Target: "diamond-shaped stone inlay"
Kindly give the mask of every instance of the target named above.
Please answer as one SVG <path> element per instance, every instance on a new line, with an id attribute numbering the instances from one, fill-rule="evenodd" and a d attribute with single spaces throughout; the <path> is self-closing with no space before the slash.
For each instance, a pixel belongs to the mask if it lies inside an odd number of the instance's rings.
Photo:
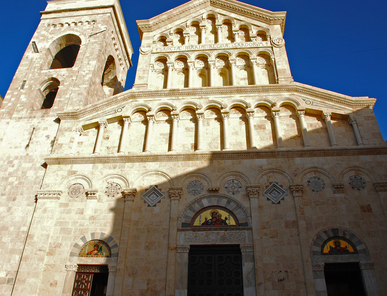
<path id="1" fill-rule="evenodd" d="M 359 191 L 366 188 L 366 182 L 364 178 L 360 176 L 356 175 L 349 177 L 349 185 L 354 189 Z"/>
<path id="2" fill-rule="evenodd" d="M 142 196 L 148 204 L 150 207 L 154 207 L 163 197 L 164 199 L 164 194 L 159 190 L 157 186 L 153 186 L 149 188 Z"/>
<path id="3" fill-rule="evenodd" d="M 284 189 L 280 186 L 279 186 L 277 182 L 271 182 L 269 186 L 267 187 L 263 193 L 266 197 L 274 203 L 276 204 L 280 202 L 281 199 L 287 194 L 287 190 Z"/>

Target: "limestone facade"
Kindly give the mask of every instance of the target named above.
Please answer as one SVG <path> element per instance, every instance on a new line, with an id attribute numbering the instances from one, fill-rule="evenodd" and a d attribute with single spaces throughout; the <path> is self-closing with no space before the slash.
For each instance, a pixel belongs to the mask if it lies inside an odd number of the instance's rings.
<path id="1" fill-rule="evenodd" d="M 387 259 L 383 246 L 387 244 L 387 157 L 387 150 L 372 110 L 376 99 L 365 97 L 351 97 L 296 82 L 292 78 L 283 37 L 286 12 L 272 12 L 233 0 L 192 0 L 152 19 L 137 21 L 142 43 L 134 88 L 123 91 L 133 51 L 118 0 L 105 1 L 55 0 L 49 2 L 0 108 L 0 132 L 2 185 L 0 205 L 3 214 L 0 247 L 4 254 L 0 270 L 0 295 L 82 295 L 73 293 L 74 283 L 82 270 L 107 266 L 108 276 L 106 295 L 186 295 L 189 287 L 189 258 L 192 246 L 238 246 L 241 254 L 243 281 L 243 295 L 328 295 L 324 269 L 331 263 L 358 263 L 367 295 L 384 295 Z M 234 226 L 195 227 L 192 222 L 208 207 L 223 209 L 239 222 Z M 351 254 L 327 255 L 322 250 L 332 237 L 346 242 L 355 249 Z M 109 257 L 81 255 L 85 246 L 94 240 L 103 243 L 109 251 Z M 67 47 L 77 52 L 72 66 L 58 54 Z"/>

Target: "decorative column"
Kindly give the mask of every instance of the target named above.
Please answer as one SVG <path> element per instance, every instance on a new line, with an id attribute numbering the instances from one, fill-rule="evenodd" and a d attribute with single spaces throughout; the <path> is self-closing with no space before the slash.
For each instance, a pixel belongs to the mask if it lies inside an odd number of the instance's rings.
<path id="1" fill-rule="evenodd" d="M 313 271 L 309 261 L 308 262 L 309 246 L 309 241 L 306 235 L 307 229 L 304 208 L 305 206 L 303 202 L 303 185 L 290 185 L 289 188 L 293 196 L 295 215 L 296 213 L 296 219 L 298 230 L 298 235 L 300 250 L 300 257 L 302 264 L 303 268 L 304 280 L 306 295 L 309 295 L 308 291 L 314 291 L 314 284 Z"/>
<path id="2" fill-rule="evenodd" d="M 218 43 L 222 43 L 222 24 L 216 24 L 217 32 L 218 39 Z"/>
<path id="3" fill-rule="evenodd" d="M 257 61 L 256 57 L 255 59 L 251 59 L 252 71 L 253 71 L 254 85 L 258 85 L 259 81 L 257 66 L 258 61 Z"/>
<path id="4" fill-rule="evenodd" d="M 248 295 L 265 295 L 265 289 L 264 280 L 265 282 L 264 275 L 262 246 L 259 215 L 258 201 L 260 194 L 260 185 L 248 185 L 246 189 L 250 201 L 251 217 L 253 240 L 255 270 L 256 272 L 256 293 L 250 294 Z"/>
<path id="5" fill-rule="evenodd" d="M 338 144 L 337 144 L 333 130 L 331 119 L 331 114 L 329 113 L 323 113 L 323 119 L 325 120 L 327 128 L 330 141 L 332 147 L 334 146 L 338 146 Z"/>
<path id="6" fill-rule="evenodd" d="M 78 269 L 78 265 L 76 264 L 67 264 L 69 265 L 65 265 L 66 272 L 63 289 L 62 294 L 62 296 L 71 296 L 74 284 L 76 273 Z"/>
<path id="7" fill-rule="evenodd" d="M 206 25 L 200 25 L 201 33 L 201 44 L 205 44 L 206 30 Z"/>
<path id="8" fill-rule="evenodd" d="M 108 281 L 106 291 L 106 296 L 113 296 L 114 294 L 115 282 L 116 278 L 117 266 L 109 264 L 108 267 L 109 274 L 108 275 Z"/>
<path id="9" fill-rule="evenodd" d="M 131 118 L 129 116 L 125 116 L 124 118 L 123 116 L 123 125 L 121 137 L 119 145 L 119 153 L 124 153 L 126 149 L 125 148 L 126 145 L 127 131 L 131 122 Z"/>
<path id="10" fill-rule="evenodd" d="M 78 127 L 76 130 L 76 134 L 75 135 L 73 144 L 72 149 L 70 154 L 73 155 L 77 154 L 76 153 L 77 147 L 79 140 L 80 136 L 84 133 L 84 131 L 82 127 Z"/>
<path id="11" fill-rule="evenodd" d="M 102 121 L 97 123 L 99 123 L 98 133 L 94 150 L 94 154 L 99 154 L 102 141 L 104 132 L 108 125 L 107 121 Z"/>
<path id="12" fill-rule="evenodd" d="M 188 62 L 189 70 L 189 78 L 188 87 L 193 87 L 193 74 L 194 66 L 194 62 Z"/>
<path id="13" fill-rule="evenodd" d="M 209 72 L 210 70 L 209 77 L 209 86 L 215 86 L 215 76 L 216 70 L 215 66 L 215 62 L 214 60 L 212 61 L 208 61 L 209 65 Z"/>
<path id="14" fill-rule="evenodd" d="M 170 151 L 175 151 L 176 149 L 175 147 L 177 135 L 177 125 L 179 118 L 179 114 L 174 112 L 171 114 L 172 120 L 172 131 L 171 140 Z"/>
<path id="15" fill-rule="evenodd" d="M 144 152 L 150 152 L 150 148 L 152 139 L 152 135 L 153 125 L 155 122 L 156 121 L 154 115 L 148 115 L 147 118 L 148 122 L 146 134 L 146 138 L 145 143 Z"/>
<path id="16" fill-rule="evenodd" d="M 190 33 L 184 33 L 184 45 L 189 45 L 189 41 Z"/>
<path id="17" fill-rule="evenodd" d="M 376 296 L 380 295 L 377 286 L 377 284 L 374 269 L 374 262 L 370 261 L 371 262 L 361 262 L 359 263 L 363 278 L 363 280 L 367 296 Z"/>
<path id="18" fill-rule="evenodd" d="M 172 63 L 167 63 L 168 69 L 167 84 L 167 88 L 170 89 L 171 89 L 172 83 L 172 73 L 174 66 L 174 64 Z"/>
<path id="19" fill-rule="evenodd" d="M 177 236 L 178 223 L 179 209 L 178 211 L 179 205 L 179 201 L 182 195 L 182 187 L 173 187 L 169 189 L 169 196 L 171 200 L 170 204 L 170 208 L 169 241 L 168 255 L 167 266 L 167 276 L 166 295 L 174 295 L 175 284 L 176 264 L 176 258 Z"/>
<path id="20" fill-rule="evenodd" d="M 312 264 L 314 283 L 315 289 L 318 294 L 316 295 L 327 295 L 327 290 L 324 272 L 324 269 L 325 263 L 314 263 Z"/>
<path id="21" fill-rule="evenodd" d="M 240 42 L 239 30 L 233 30 L 234 36 L 235 43 L 236 42 Z"/>
<path id="22" fill-rule="evenodd" d="M 280 114 L 279 110 L 275 111 L 273 109 L 272 116 L 274 120 L 275 131 L 277 146 L 279 148 L 284 148 L 283 146 L 281 133 L 280 130 L 279 116 Z"/>
<path id="23" fill-rule="evenodd" d="M 236 61 L 237 60 L 234 59 L 230 60 L 231 70 L 231 83 L 228 84 L 231 85 L 236 86 L 236 81 L 235 77 L 236 77 L 235 73 L 236 69 Z"/>
<path id="24" fill-rule="evenodd" d="M 197 122 L 197 141 L 196 150 L 201 151 L 199 150 L 203 150 L 202 145 L 202 131 L 203 127 L 204 113 L 202 112 L 196 112 Z"/>
<path id="25" fill-rule="evenodd" d="M 357 124 L 357 120 L 353 117 L 349 117 L 348 122 L 352 125 L 355 136 L 357 143 L 358 146 L 363 146 L 363 143 L 361 138 L 359 129 Z"/>
<path id="26" fill-rule="evenodd" d="M 130 189 L 123 189 L 121 193 L 124 201 L 124 205 L 121 228 L 120 243 L 120 250 L 117 265 L 118 277 L 117 275 L 114 290 L 114 295 L 122 295 L 124 291 L 126 291 L 131 287 L 125 287 L 125 268 L 130 257 L 130 250 L 128 247 L 129 233 L 131 220 L 132 210 L 134 200 L 137 193 L 137 189 L 134 188 Z M 110 273 L 110 266 L 109 271 Z"/>
<path id="27" fill-rule="evenodd" d="M 298 115 L 300 122 L 302 134 L 303 137 L 304 147 L 310 147 L 310 144 L 307 130 L 307 126 L 305 120 L 305 110 L 299 110 L 298 113 Z"/>
<path id="28" fill-rule="evenodd" d="M 249 138 L 250 145 L 250 149 L 255 148 L 256 148 L 254 141 L 254 110 L 247 110 L 246 114 L 248 119 Z"/>
<path id="29" fill-rule="evenodd" d="M 229 150 L 228 130 L 228 125 L 229 113 L 227 112 L 222 112 L 223 126 L 223 150 Z"/>

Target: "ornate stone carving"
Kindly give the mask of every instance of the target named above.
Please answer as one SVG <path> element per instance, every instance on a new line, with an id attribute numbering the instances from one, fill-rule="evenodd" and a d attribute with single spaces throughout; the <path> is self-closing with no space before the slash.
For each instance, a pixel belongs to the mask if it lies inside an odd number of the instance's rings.
<path id="1" fill-rule="evenodd" d="M 379 183 L 374 183 L 374 188 L 375 188 L 377 192 L 387 192 L 387 182 L 377 182 Z"/>
<path id="2" fill-rule="evenodd" d="M 153 186 L 149 188 L 142 196 L 146 202 L 147 202 L 150 207 L 154 207 L 159 201 L 165 197 L 165 196 L 157 186 Z"/>
<path id="3" fill-rule="evenodd" d="M 260 186 L 258 185 L 250 185 L 252 186 L 247 186 L 247 192 L 248 196 L 250 199 L 253 198 L 259 198 L 260 192 Z"/>
<path id="4" fill-rule="evenodd" d="M 254 246 L 250 244 L 242 245 L 242 244 L 240 245 L 241 251 L 242 253 L 253 252 L 254 252 Z"/>
<path id="5" fill-rule="evenodd" d="M 232 180 L 228 180 L 225 184 L 224 187 L 228 194 L 235 195 L 241 192 L 242 190 L 242 185 L 240 181 L 233 179 Z"/>
<path id="6" fill-rule="evenodd" d="M 36 196 L 38 200 L 59 200 L 62 194 L 62 191 L 58 190 L 39 190 Z"/>
<path id="7" fill-rule="evenodd" d="M 113 182 L 109 182 L 107 186 L 105 188 L 105 194 L 109 197 L 114 198 L 120 195 L 122 188 L 121 190 L 121 185 L 117 183 Z"/>
<path id="8" fill-rule="evenodd" d="M 374 262 L 370 261 L 371 262 L 361 262 L 359 263 L 361 271 L 362 270 L 373 270 L 374 268 L 374 264 L 375 266 Z"/>
<path id="9" fill-rule="evenodd" d="M 141 54 L 146 55 L 150 53 L 152 49 L 151 46 L 144 46 L 144 45 L 140 47 L 140 52 Z"/>
<path id="10" fill-rule="evenodd" d="M 312 266 L 313 271 L 324 271 L 324 269 L 325 263 L 313 263 Z"/>
<path id="11" fill-rule="evenodd" d="M 243 48 L 243 47 L 247 48 L 266 47 L 270 45 L 271 44 L 267 41 L 262 41 L 258 42 L 239 42 L 227 44 L 221 43 L 223 44 L 210 44 L 192 45 L 174 46 L 158 47 L 154 47 L 152 51 L 153 53 L 166 52 L 178 52 L 203 50 L 214 49 L 231 49 L 235 48 L 236 49 Z"/>
<path id="12" fill-rule="evenodd" d="M 176 249 L 177 253 L 189 253 L 190 247 L 189 245 L 185 245 L 183 246 L 177 246 Z"/>
<path id="13" fill-rule="evenodd" d="M 78 265 L 76 264 L 66 264 L 65 267 L 66 271 L 72 271 L 77 272 L 78 268 Z"/>
<path id="14" fill-rule="evenodd" d="M 287 194 L 287 190 L 283 189 L 277 182 L 270 182 L 270 184 L 265 190 L 263 193 L 267 198 L 269 200 L 273 202 L 271 203 L 278 204 Z"/>
<path id="15" fill-rule="evenodd" d="M 351 176 L 348 181 L 349 185 L 354 189 L 359 191 L 365 189 L 366 185 L 366 182 L 364 178 L 360 176 L 356 175 L 352 176 Z"/>
<path id="16" fill-rule="evenodd" d="M 345 190 L 344 192 L 344 185 L 342 184 L 333 184 L 333 193 L 336 194 L 344 194 Z"/>
<path id="17" fill-rule="evenodd" d="M 207 191 L 211 193 L 218 193 L 220 188 L 218 187 L 210 187 L 206 189 L 208 190 Z"/>
<path id="18" fill-rule="evenodd" d="M 170 188 L 169 191 L 169 196 L 171 199 L 172 200 L 180 200 L 182 195 L 182 188 L 178 187 L 174 188 Z"/>
<path id="19" fill-rule="evenodd" d="M 123 189 L 121 193 L 123 197 L 125 202 L 130 201 L 134 201 L 134 199 L 137 193 L 137 189 L 133 188 L 134 189 Z"/>
<path id="20" fill-rule="evenodd" d="M 70 184 L 68 191 L 68 195 L 72 198 L 78 198 L 79 196 L 83 195 L 85 191 L 84 186 L 80 183 L 76 183 L 71 185 Z"/>
<path id="21" fill-rule="evenodd" d="M 301 197 L 303 194 L 303 185 L 292 185 L 291 184 L 290 189 L 294 197 Z"/>
<path id="22" fill-rule="evenodd" d="M 190 195 L 194 196 L 198 196 L 199 195 L 204 191 L 204 187 L 203 183 L 197 180 L 194 180 L 189 183 L 188 183 L 187 187 L 187 191 Z"/>
<path id="23" fill-rule="evenodd" d="M 309 178 L 307 182 L 308 187 L 313 191 L 311 192 L 320 192 L 325 188 L 325 184 L 324 180 L 319 177 L 315 176 L 310 178 Z"/>
<path id="24" fill-rule="evenodd" d="M 277 38 L 273 38 L 271 41 L 271 42 L 273 46 L 278 48 L 284 46 L 285 42 L 283 38 L 279 37 Z"/>
<path id="25" fill-rule="evenodd" d="M 185 242 L 190 243 L 235 243 L 239 244 L 245 242 L 246 240 L 246 233 L 243 231 L 238 232 L 236 231 L 232 231 L 218 232 L 212 231 L 210 232 L 190 232 L 185 235 Z"/>
<path id="26" fill-rule="evenodd" d="M 97 189 L 89 189 L 86 191 L 86 195 L 87 199 L 97 199 L 97 195 L 98 191 Z"/>

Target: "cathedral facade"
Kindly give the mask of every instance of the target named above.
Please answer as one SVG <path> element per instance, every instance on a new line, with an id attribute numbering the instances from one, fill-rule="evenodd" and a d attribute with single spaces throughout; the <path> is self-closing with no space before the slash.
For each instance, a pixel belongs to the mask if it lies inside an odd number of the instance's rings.
<path id="1" fill-rule="evenodd" d="M 376 100 L 368 97 L 351 97 L 293 81 L 283 37 L 287 12 L 273 12 L 234 0 L 192 0 L 151 19 L 137 21 L 141 42 L 135 83 L 132 89 L 123 92 L 133 50 L 119 0 L 51 0 L 41 15 L 41 21 L 25 53 L 0 109 L 1 183 L 2 238 L 0 245 L 3 255 L 0 271 L 0 295 L 32 295 L 95 296 L 104 295 L 231 296 L 352 295 L 383 296 L 387 288 L 387 256 L 383 249 L 387 244 L 387 149 L 372 110 Z"/>

